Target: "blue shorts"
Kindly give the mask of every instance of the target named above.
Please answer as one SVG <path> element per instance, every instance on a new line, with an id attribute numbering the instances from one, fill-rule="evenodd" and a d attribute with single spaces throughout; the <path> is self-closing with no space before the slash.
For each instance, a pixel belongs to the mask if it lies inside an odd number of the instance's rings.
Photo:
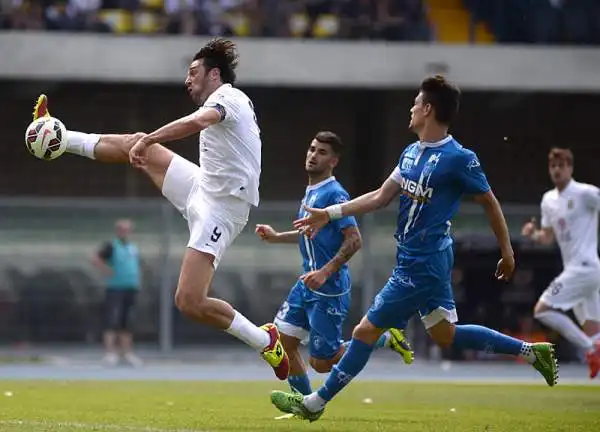
<path id="1" fill-rule="evenodd" d="M 426 328 L 429 328 L 443 320 L 456 323 L 457 319 L 456 308 L 451 284 L 452 270 L 454 259 L 452 247 L 448 247 L 443 250 L 429 255 L 398 258 L 398 265 L 394 270 L 392 275 L 384 287 L 376 296 L 367 314 L 368 320 L 378 328 L 405 328 L 410 318 L 415 314 L 419 314 Z"/>
<path id="2" fill-rule="evenodd" d="M 338 352 L 342 343 L 342 326 L 348 314 L 350 303 L 350 292 L 336 297 L 319 296 L 305 287 L 302 281 L 298 281 L 291 290 L 286 300 L 280 308 L 274 322 L 282 333 L 299 339 L 304 343 L 308 343 L 310 356 L 317 359 L 329 359 L 335 356 Z"/>

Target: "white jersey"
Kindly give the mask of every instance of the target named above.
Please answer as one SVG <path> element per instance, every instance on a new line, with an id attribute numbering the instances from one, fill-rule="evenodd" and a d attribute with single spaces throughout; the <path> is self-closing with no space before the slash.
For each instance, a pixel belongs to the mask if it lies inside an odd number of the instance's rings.
<path id="1" fill-rule="evenodd" d="M 600 266 L 600 261 L 598 257 L 598 213 L 600 209 L 600 190 L 595 186 L 571 180 L 565 189 L 560 192 L 555 188 L 546 192 L 542 198 L 541 207 L 541 228 L 552 228 L 561 252 L 564 267 L 575 266 Z"/>
<path id="2" fill-rule="evenodd" d="M 260 130 L 258 126 L 252 102 L 244 92 L 225 83 L 210 95 L 203 106 L 215 108 L 221 113 L 222 118 L 221 122 L 210 126 L 200 133 L 199 142 L 199 161 L 201 176 L 200 186 L 207 195 L 212 197 L 235 196 L 255 206 L 259 205 L 259 181 L 261 170 L 261 147 Z"/>

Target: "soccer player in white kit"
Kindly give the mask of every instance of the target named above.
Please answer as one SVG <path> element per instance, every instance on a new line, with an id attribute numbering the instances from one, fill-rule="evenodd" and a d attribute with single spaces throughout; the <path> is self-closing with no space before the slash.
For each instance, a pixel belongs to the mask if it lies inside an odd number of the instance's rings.
<path id="1" fill-rule="evenodd" d="M 286 380 L 289 373 L 289 360 L 281 342 L 277 328 L 271 322 L 259 328 L 223 300 L 209 297 L 208 292 L 214 273 L 224 253 L 246 225 L 251 207 L 259 204 L 259 180 L 261 168 L 261 144 L 260 133 L 252 101 L 241 91 L 233 87 L 238 59 L 235 45 L 230 41 L 216 37 L 196 53 L 188 69 L 185 85 L 192 99 L 200 108 L 193 113 L 170 123 L 149 134 L 140 133 L 129 135 L 100 135 L 69 131 L 67 151 L 103 162 L 124 163 L 128 162 L 144 171 L 187 221 L 190 235 L 182 265 L 174 302 L 182 313 L 194 321 L 223 330 L 256 349 L 271 366 L 279 379 Z M 199 167 L 159 144 L 184 138 L 199 133 Z M 34 110 L 34 119 L 49 116 L 47 96 L 41 94 Z"/>
<path id="2" fill-rule="evenodd" d="M 600 190 L 595 186 L 575 181 L 572 177 L 573 167 L 573 156 L 571 151 L 567 149 L 552 148 L 549 154 L 549 173 L 555 187 L 544 194 L 541 203 L 541 228 L 537 228 L 533 219 L 522 227 L 522 234 L 541 244 L 551 244 L 556 241 L 560 249 L 564 268 L 562 273 L 554 279 L 540 297 L 534 309 L 534 317 L 550 328 L 556 331 L 576 346 L 585 350 L 591 378 L 595 378 L 600 370 L 600 263 L 598 255 L 598 213 L 600 209 Z M 571 309 L 583 330 L 564 313 Z"/>

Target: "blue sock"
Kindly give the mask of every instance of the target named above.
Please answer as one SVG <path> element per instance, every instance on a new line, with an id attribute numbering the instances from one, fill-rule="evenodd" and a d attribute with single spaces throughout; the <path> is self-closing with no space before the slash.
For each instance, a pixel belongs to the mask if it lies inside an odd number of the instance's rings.
<path id="1" fill-rule="evenodd" d="M 373 346 L 367 344 L 356 339 L 352 339 L 346 351 L 338 364 L 333 367 L 323 386 L 318 391 L 318 395 L 326 401 L 329 401 L 349 383 L 365 366 L 373 350 Z"/>
<path id="2" fill-rule="evenodd" d="M 523 345 L 523 341 L 511 337 L 494 330 L 482 326 L 474 325 L 457 325 L 453 343 L 453 347 L 460 349 L 470 349 L 492 353 L 507 354 L 517 356 L 520 354 Z"/>
<path id="3" fill-rule="evenodd" d="M 382 334 L 373 347 L 373 350 L 377 350 L 386 347 L 386 344 L 388 339 L 387 332 L 383 333 L 385 334 Z M 350 344 L 351 340 L 347 341 L 346 341 L 342 344 L 346 350 L 346 352 Z"/>
<path id="4" fill-rule="evenodd" d="M 302 375 L 288 375 L 288 382 L 290 387 L 305 395 L 311 394 L 312 392 L 310 381 L 306 373 Z"/>

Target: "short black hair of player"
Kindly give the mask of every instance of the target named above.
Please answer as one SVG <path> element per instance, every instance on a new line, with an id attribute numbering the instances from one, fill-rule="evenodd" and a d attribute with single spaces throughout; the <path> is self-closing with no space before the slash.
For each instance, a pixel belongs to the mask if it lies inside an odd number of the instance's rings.
<path id="1" fill-rule="evenodd" d="M 440 75 L 436 75 L 423 80 L 420 90 L 423 95 L 423 102 L 427 104 L 431 104 L 435 111 L 435 119 L 440 123 L 448 125 L 452 122 L 458 113 L 460 102 L 461 93 L 458 87 L 454 84 L 450 82 Z"/>
<path id="2" fill-rule="evenodd" d="M 321 131 L 316 134 L 314 139 L 319 142 L 330 145 L 334 153 L 338 156 L 340 156 L 343 150 L 343 143 L 340 137 L 336 133 L 329 131 Z"/>
<path id="3" fill-rule="evenodd" d="M 566 148 L 553 147 L 550 151 L 548 156 L 549 164 L 556 163 L 564 163 L 569 166 L 573 166 L 574 159 L 573 154 L 571 150 Z"/>
<path id="4" fill-rule="evenodd" d="M 234 84 L 236 77 L 235 69 L 238 63 L 238 56 L 236 46 L 232 41 L 223 38 L 217 37 L 210 41 L 195 54 L 193 60 L 198 60 L 202 59 L 207 72 L 215 68 L 219 69 L 221 78 L 224 83 Z"/>

